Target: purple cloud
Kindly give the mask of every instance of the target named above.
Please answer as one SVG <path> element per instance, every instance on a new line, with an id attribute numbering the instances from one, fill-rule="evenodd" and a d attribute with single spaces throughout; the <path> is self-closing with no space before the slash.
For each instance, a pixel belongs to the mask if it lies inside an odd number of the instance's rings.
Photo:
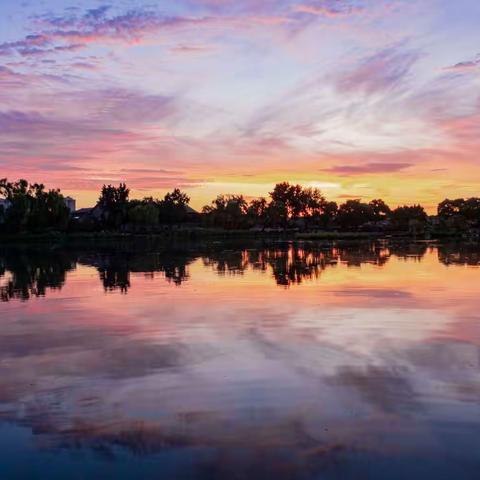
<path id="1" fill-rule="evenodd" d="M 337 81 L 337 87 L 340 91 L 347 92 L 352 92 L 363 91 L 368 94 L 372 94 L 382 91 L 389 90 L 397 86 L 404 80 L 419 57 L 418 52 L 400 52 L 395 49 L 391 48 L 382 51 L 364 60 L 354 69 L 341 75 Z"/>
<path id="2" fill-rule="evenodd" d="M 277 25 L 286 24 L 294 20 L 290 1 L 277 2 L 269 0 L 260 5 L 257 1 L 237 2 L 225 1 L 197 2 L 207 8 L 204 13 L 187 15 L 168 15 L 153 8 L 136 8 L 120 14 L 110 14 L 112 7 L 105 5 L 79 13 L 68 12 L 64 15 L 43 14 L 35 17 L 38 32 L 15 42 L 5 42 L 0 44 L 0 55 L 11 55 L 17 53 L 24 55 L 35 55 L 48 54 L 83 47 L 90 43 L 107 42 L 138 43 L 147 36 L 174 29 L 196 26 L 214 27 L 220 29 L 229 28 L 250 30 L 253 26 Z M 348 8 L 341 7 L 338 12 L 348 11 Z M 329 7 L 332 13 L 333 7 Z"/>
<path id="3" fill-rule="evenodd" d="M 24 56 L 47 54 L 83 48 L 87 43 L 106 41 L 137 42 L 147 35 L 163 29 L 214 22 L 214 18 L 172 16 L 166 16 L 152 10 L 141 9 L 131 10 L 123 14 L 107 17 L 107 13 L 110 7 L 103 6 L 80 15 L 55 16 L 48 14 L 37 17 L 37 24 L 42 28 L 42 32 L 29 35 L 18 41 L 0 43 L 0 55 L 10 55 L 18 53 Z"/>
<path id="4" fill-rule="evenodd" d="M 364 8 L 361 6 L 355 5 L 349 2 L 331 1 L 333 0 L 327 1 L 306 2 L 293 6 L 293 10 L 299 13 L 317 16 L 332 18 L 342 17 L 363 12 Z"/>
<path id="5" fill-rule="evenodd" d="M 10 54 L 27 49 L 32 49 L 37 48 L 44 47 L 50 44 L 51 39 L 48 35 L 40 34 L 30 34 L 32 35 L 27 35 L 24 39 L 12 42 L 8 42 L 0 43 L 0 56 L 10 55 Z"/>
<path id="6" fill-rule="evenodd" d="M 97 20 L 101 18 L 104 18 L 106 14 L 112 7 L 109 5 L 104 5 L 97 8 L 88 10 L 85 15 L 85 18 L 91 18 Z"/>
<path id="7" fill-rule="evenodd" d="M 464 72 L 469 71 L 475 69 L 480 66 L 480 53 L 474 60 L 464 61 L 458 63 L 447 67 L 444 69 L 449 71 Z"/>
<path id="8" fill-rule="evenodd" d="M 340 165 L 324 170 L 331 173 L 342 175 L 351 175 L 378 174 L 399 172 L 412 166 L 414 164 L 406 163 L 373 162 L 362 165 Z"/>

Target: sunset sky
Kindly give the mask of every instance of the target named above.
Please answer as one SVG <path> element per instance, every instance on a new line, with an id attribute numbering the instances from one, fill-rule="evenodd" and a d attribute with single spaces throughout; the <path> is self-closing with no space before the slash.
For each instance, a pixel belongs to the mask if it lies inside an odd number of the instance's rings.
<path id="1" fill-rule="evenodd" d="M 199 208 L 220 193 L 243 193 L 248 197 L 266 195 L 276 181 L 287 180 L 321 188 L 327 198 L 341 202 L 344 198 L 383 198 L 393 206 L 420 201 L 431 211 L 443 197 L 480 196 L 480 6 L 479 0 L 222 0 L 134 1 L 0 0 L 0 177 L 41 181 L 77 198 L 78 207 L 94 204 L 102 183 L 128 182 L 133 197 L 158 196 L 177 186 L 190 193 L 193 206 Z"/>

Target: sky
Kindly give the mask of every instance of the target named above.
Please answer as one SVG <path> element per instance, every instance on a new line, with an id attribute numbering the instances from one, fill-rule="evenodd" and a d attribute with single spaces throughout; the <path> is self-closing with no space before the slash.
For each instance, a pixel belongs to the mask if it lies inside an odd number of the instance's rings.
<path id="1" fill-rule="evenodd" d="M 329 200 L 384 198 L 391 206 L 420 202 L 431 212 L 442 199 L 480 195 L 480 4 L 477 0 L 234 0 L 130 1 L 0 0 L 0 177 L 42 182 L 75 197 L 79 207 L 94 205 L 102 184 L 127 182 L 133 197 L 160 196 L 177 186 L 188 193 L 193 207 L 199 208 L 221 193 L 242 193 L 248 198 L 267 194 L 275 183 L 286 180 L 320 188 Z"/>

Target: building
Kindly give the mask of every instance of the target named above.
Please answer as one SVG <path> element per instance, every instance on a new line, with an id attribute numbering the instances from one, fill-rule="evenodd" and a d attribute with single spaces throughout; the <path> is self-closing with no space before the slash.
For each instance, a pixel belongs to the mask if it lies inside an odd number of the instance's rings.
<path id="1" fill-rule="evenodd" d="M 64 198 L 65 205 L 66 205 L 70 212 L 71 213 L 75 212 L 76 210 L 76 200 L 73 198 L 69 196 L 68 196 Z"/>
<path id="2" fill-rule="evenodd" d="M 80 209 L 75 211 L 73 217 L 76 220 L 83 220 L 89 217 L 91 217 L 93 211 L 93 207 L 91 208 L 82 208 Z"/>
<path id="3" fill-rule="evenodd" d="M 99 221 L 102 217 L 104 212 L 102 208 L 98 204 L 94 207 L 86 208 L 82 208 L 73 212 L 73 218 L 81 222 L 88 221 Z"/>
<path id="4" fill-rule="evenodd" d="M 196 223 L 200 221 L 201 219 L 201 214 L 188 205 L 187 204 L 185 208 L 186 214 L 186 218 L 187 222 Z"/>

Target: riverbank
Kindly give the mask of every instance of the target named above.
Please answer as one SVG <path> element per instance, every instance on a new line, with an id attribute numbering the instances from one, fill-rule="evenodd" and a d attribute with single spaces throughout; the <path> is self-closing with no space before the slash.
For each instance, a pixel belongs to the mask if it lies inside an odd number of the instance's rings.
<path id="1" fill-rule="evenodd" d="M 0 245 L 36 244 L 57 245 L 96 245 L 109 244 L 113 242 L 163 242 L 179 240 L 284 240 L 320 241 L 351 240 L 404 239 L 408 240 L 417 239 L 433 240 L 447 238 L 472 240 L 478 242 L 478 238 L 470 238 L 461 232 L 434 232 L 427 235 L 416 235 L 406 232 L 355 232 L 319 231 L 299 232 L 295 230 L 228 230 L 216 228 L 172 228 L 157 232 L 142 233 L 100 232 L 82 232 L 70 233 L 53 231 L 38 233 L 6 234 L 0 235 Z"/>

